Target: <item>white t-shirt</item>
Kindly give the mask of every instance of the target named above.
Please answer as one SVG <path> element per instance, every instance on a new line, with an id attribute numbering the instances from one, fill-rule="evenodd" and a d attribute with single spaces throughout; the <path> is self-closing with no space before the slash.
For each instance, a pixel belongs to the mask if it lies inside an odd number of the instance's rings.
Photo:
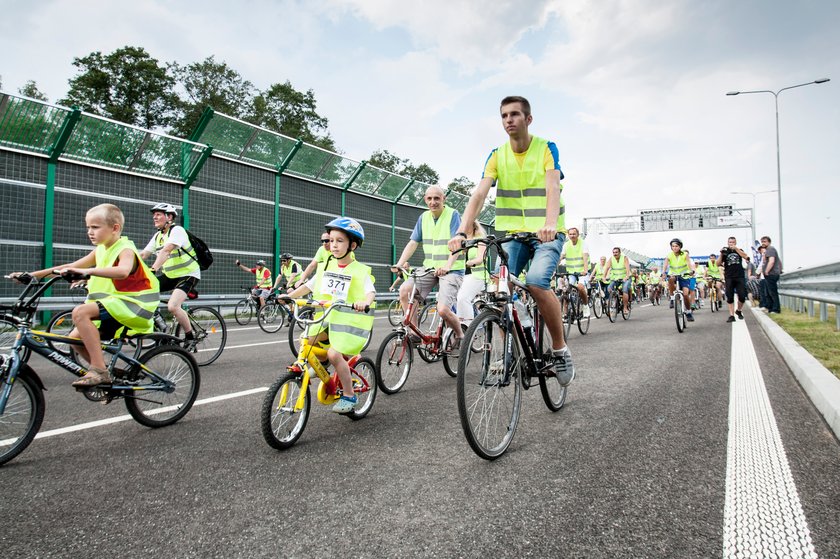
<path id="1" fill-rule="evenodd" d="M 186 231 L 183 227 L 175 225 L 170 228 L 168 237 L 164 243 L 164 246 L 171 243 L 180 248 L 189 243 L 189 240 Z M 158 252 L 155 245 L 156 233 L 151 239 L 144 249 L 144 251 L 154 254 Z M 186 275 L 201 279 L 201 273 L 199 269 L 194 272 Z"/>

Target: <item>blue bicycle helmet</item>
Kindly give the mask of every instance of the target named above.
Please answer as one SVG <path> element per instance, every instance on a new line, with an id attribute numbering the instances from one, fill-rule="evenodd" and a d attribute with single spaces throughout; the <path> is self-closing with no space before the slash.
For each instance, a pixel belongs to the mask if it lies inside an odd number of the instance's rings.
<path id="1" fill-rule="evenodd" d="M 334 230 L 340 230 L 346 233 L 351 239 L 357 243 L 357 248 L 361 247 L 364 241 L 365 236 L 363 227 L 355 219 L 347 217 L 337 217 L 325 225 L 325 228 L 327 232 Z"/>

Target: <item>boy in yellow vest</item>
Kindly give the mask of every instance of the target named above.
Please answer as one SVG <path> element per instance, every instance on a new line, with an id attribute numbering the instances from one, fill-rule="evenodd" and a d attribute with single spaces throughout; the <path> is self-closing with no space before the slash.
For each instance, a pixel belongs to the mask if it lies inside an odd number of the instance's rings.
<path id="1" fill-rule="evenodd" d="M 141 259 L 133 242 L 121 236 L 124 225 L 124 215 L 116 205 L 102 204 L 88 210 L 85 220 L 89 239 L 97 248 L 75 262 L 29 273 L 35 277 L 42 278 L 59 269 L 75 275 L 89 275 L 88 296 L 85 302 L 73 309 L 72 317 L 76 328 L 69 335 L 81 338 L 84 348 L 73 347 L 90 365 L 87 373 L 72 385 L 78 387 L 89 387 L 111 382 L 99 340 L 110 340 L 124 327 L 138 333 L 148 333 L 153 331 L 153 313 L 159 302 L 159 281 Z M 100 321 L 100 326 L 96 326 L 93 321 Z"/>
<path id="2" fill-rule="evenodd" d="M 372 331 L 373 325 L 373 303 L 376 294 L 370 267 L 360 263 L 353 258 L 353 252 L 364 242 L 364 230 L 356 220 L 348 217 L 339 217 L 326 224 L 325 228 L 330 236 L 329 250 L 331 254 L 325 263 L 318 265 L 316 275 L 304 285 L 289 293 L 288 297 L 297 298 L 312 293 L 316 300 L 340 301 L 353 306 L 355 312 L 348 309 L 335 309 L 331 311 L 325 322 L 312 328 L 309 333 L 309 344 L 329 340 L 330 346 L 327 356 L 338 376 L 343 394 L 332 410 L 340 414 L 352 411 L 357 401 L 354 391 L 349 367 L 345 358 L 360 353 Z"/>

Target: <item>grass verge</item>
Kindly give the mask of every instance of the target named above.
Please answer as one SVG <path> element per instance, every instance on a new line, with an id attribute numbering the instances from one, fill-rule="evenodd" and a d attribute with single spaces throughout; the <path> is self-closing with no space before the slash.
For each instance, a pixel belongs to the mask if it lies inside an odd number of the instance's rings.
<path id="1" fill-rule="evenodd" d="M 815 317 L 811 317 L 806 313 L 798 313 L 788 309 L 782 309 L 782 313 L 768 315 L 792 337 L 836 376 L 840 379 L 840 331 L 836 330 L 835 305 L 829 305 L 829 319 L 826 323 L 819 320 L 819 307 L 815 311 Z"/>

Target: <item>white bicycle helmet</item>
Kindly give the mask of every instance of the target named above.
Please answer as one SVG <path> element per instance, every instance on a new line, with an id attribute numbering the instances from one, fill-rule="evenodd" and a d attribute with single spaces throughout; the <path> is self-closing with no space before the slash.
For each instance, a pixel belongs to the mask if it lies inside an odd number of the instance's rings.
<path id="1" fill-rule="evenodd" d="M 154 206 L 149 210 L 153 213 L 159 211 L 160 211 L 166 214 L 170 214 L 177 218 L 178 212 L 176 207 L 174 205 L 166 203 L 159 203 Z"/>

